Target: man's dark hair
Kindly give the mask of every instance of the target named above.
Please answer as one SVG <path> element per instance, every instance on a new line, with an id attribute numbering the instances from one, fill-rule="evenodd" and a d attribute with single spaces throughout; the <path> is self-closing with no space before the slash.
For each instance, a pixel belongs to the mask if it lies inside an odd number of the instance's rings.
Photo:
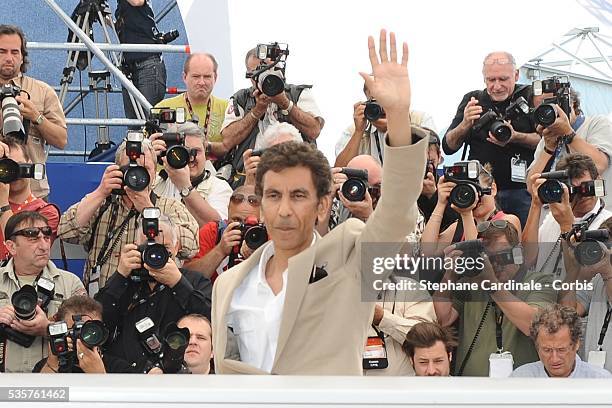
<path id="1" fill-rule="evenodd" d="M 2 24 L 0 27 L 0 35 L 18 35 L 21 40 L 21 52 L 23 60 L 20 69 L 21 73 L 26 73 L 29 63 L 27 47 L 27 40 L 25 34 L 21 28 L 17 26 L 13 25 L 6 25 Z"/>
<path id="2" fill-rule="evenodd" d="M 247 68 L 248 70 L 248 62 L 251 57 L 258 58 L 257 55 L 257 47 L 250 49 L 247 53 L 245 57 L 245 65 Z"/>
<path id="3" fill-rule="evenodd" d="M 490 227 L 485 231 L 478 234 L 478 238 L 482 239 L 486 243 L 496 239 L 501 236 L 505 236 L 510 245 L 514 247 L 520 243 L 520 238 L 517 230 L 515 226 L 511 223 L 507 222 L 506 228 L 500 229 L 502 228 Z"/>
<path id="4" fill-rule="evenodd" d="M 101 303 L 85 295 L 75 295 L 63 301 L 56 313 L 55 318 L 56 321 L 61 321 L 66 319 L 70 313 L 74 315 L 78 314 L 91 316 L 95 314 L 101 319 L 103 315 L 103 308 Z"/>
<path id="5" fill-rule="evenodd" d="M 575 90 L 572 88 L 570 88 L 570 96 L 573 109 L 576 115 L 579 115 L 583 113 L 581 109 L 580 102 L 580 93 Z"/>
<path id="6" fill-rule="evenodd" d="M 5 239 L 11 239 L 15 231 L 17 231 L 17 228 L 24 224 L 33 225 L 37 221 L 41 221 L 48 225 L 48 219 L 36 211 L 23 211 L 12 215 L 8 220 L 5 227 L 4 234 Z"/>
<path id="7" fill-rule="evenodd" d="M 604 221 L 600 226 L 599 228 L 602 229 L 607 229 L 609 233 L 609 236 L 612 237 L 612 217 L 610 217 Z"/>
<path id="8" fill-rule="evenodd" d="M 195 56 L 204 55 L 208 57 L 211 61 L 213 65 L 213 70 L 215 74 L 217 74 L 218 66 L 218 64 L 215 58 L 212 54 L 208 53 L 195 53 L 193 54 L 189 54 L 189 55 L 186 59 L 183 66 L 183 71 L 186 75 L 187 74 L 189 70 L 189 65 L 191 61 Z"/>
<path id="9" fill-rule="evenodd" d="M 599 175 L 596 165 L 590 156 L 580 153 L 572 153 L 560 159 L 556 167 L 557 171 L 568 170 L 569 176 L 572 180 L 583 176 L 587 172 L 589 173 L 593 180 L 597 179 Z"/>
<path id="10" fill-rule="evenodd" d="M 420 322 L 413 326 L 407 334 L 402 346 L 403 351 L 412 359 L 414 358 L 415 350 L 417 348 L 428 348 L 434 346 L 436 342 L 441 341 L 445 346 L 447 353 L 451 353 L 458 345 L 457 339 L 452 328 L 448 327 L 444 327 L 436 323 L 430 322 Z"/>
<path id="11" fill-rule="evenodd" d="M 560 305 L 561 304 L 553 304 L 540 311 L 533 320 L 530 326 L 530 335 L 533 341 L 536 342 L 540 329 L 544 329 L 549 334 L 555 334 L 565 326 L 569 328 L 572 344 L 576 344 L 579 340 L 581 336 L 582 328 L 581 320 L 576 311 L 572 308 Z"/>
<path id="12" fill-rule="evenodd" d="M 317 198 L 321 198 L 330 193 L 331 185 L 331 170 L 328 162 L 325 156 L 314 145 L 307 143 L 300 143 L 292 141 L 272 146 L 265 150 L 261 158 L 261 161 L 257 168 L 256 175 L 255 193 L 259 196 L 263 196 L 263 177 L 267 171 L 279 172 L 287 168 L 303 166 L 309 169 L 317 192 Z"/>
<path id="13" fill-rule="evenodd" d="M 14 137 L 3 135 L 4 136 L 0 137 L 0 142 L 4 143 L 8 146 L 10 151 L 12 151 L 15 149 L 19 149 L 22 153 L 26 162 L 30 162 L 31 160 L 30 156 L 24 144 L 20 142 L 16 139 Z"/>

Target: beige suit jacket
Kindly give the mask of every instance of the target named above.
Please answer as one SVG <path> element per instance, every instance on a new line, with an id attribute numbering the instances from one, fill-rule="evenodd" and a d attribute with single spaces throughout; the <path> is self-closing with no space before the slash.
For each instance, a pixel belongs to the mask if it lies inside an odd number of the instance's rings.
<path id="1" fill-rule="evenodd" d="M 417 216 L 416 202 L 421 191 L 426 161 L 427 137 L 423 137 L 419 143 L 402 147 L 386 147 L 383 174 L 382 195 L 376 209 L 366 223 L 351 218 L 317 241 L 312 246 L 289 260 L 286 294 L 272 374 L 317 375 L 362 375 L 362 354 L 373 315 L 375 302 L 362 301 L 362 287 L 372 286 L 373 275 L 371 265 L 361 265 L 362 250 L 370 243 L 390 243 L 384 247 L 387 256 L 393 256 L 399 249 L 407 234 L 414 229 Z M 213 290 L 212 322 L 213 330 L 213 346 L 216 372 L 220 374 L 268 374 L 240 361 L 236 338 L 240 334 L 239 330 L 228 330 L 226 316 L 235 290 L 259 261 L 263 248 L 260 248 L 246 260 L 223 274 L 216 280 Z M 312 283 L 308 283 L 314 267 L 324 267 L 329 276 Z M 420 128 L 412 128 L 413 134 L 425 135 Z M 376 277 L 385 279 L 383 274 Z"/>

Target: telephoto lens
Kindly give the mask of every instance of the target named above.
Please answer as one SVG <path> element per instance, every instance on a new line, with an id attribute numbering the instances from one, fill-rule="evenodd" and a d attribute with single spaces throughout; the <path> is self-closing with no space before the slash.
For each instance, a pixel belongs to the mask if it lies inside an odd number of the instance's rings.
<path id="1" fill-rule="evenodd" d="M 499 120 L 495 120 L 491 125 L 489 130 L 499 142 L 506 142 L 511 139 L 512 133 L 512 129 L 503 121 Z"/>
<path id="2" fill-rule="evenodd" d="M 11 296 L 11 302 L 15 312 L 15 316 L 21 320 L 31 320 L 35 317 L 36 311 L 36 306 L 38 302 L 38 298 L 37 293 L 34 287 L 30 285 L 25 285 Z"/>
<path id="3" fill-rule="evenodd" d="M 581 238 L 581 242 L 578 243 L 574 249 L 574 254 L 577 261 L 584 266 L 590 266 L 599 263 L 608 253 L 608 248 L 607 243 L 609 239 L 609 233 L 607 229 L 599 229 L 597 230 L 585 231 Z"/>
<path id="4" fill-rule="evenodd" d="M 126 166 L 124 172 L 124 185 L 133 190 L 138 192 L 145 190 L 149 186 L 150 182 L 150 176 L 147 170 L 142 166 L 135 165 L 137 166 Z"/>
<path id="5" fill-rule="evenodd" d="M 271 97 L 279 94 L 284 91 L 285 85 L 282 73 L 280 70 L 274 70 L 274 67 L 268 70 L 261 73 L 258 79 L 259 88 L 264 94 Z"/>
<path id="6" fill-rule="evenodd" d="M 359 202 L 364 200 L 365 198 L 368 186 L 368 174 L 367 170 L 363 169 L 343 168 L 341 172 L 347 175 L 348 179 L 342 184 L 341 191 L 344 197 L 348 200 L 354 202 Z"/>
<path id="7" fill-rule="evenodd" d="M 533 120 L 536 125 L 540 125 L 544 127 L 548 127 L 554 123 L 557 117 L 557 113 L 553 104 L 549 104 L 543 103 L 533 111 Z"/>
<path id="8" fill-rule="evenodd" d="M 143 263 L 154 269 L 160 269 L 164 267 L 169 260 L 170 255 L 164 245 L 157 243 L 148 243 L 140 246 L 139 249 L 142 254 L 141 258 Z"/>
<path id="9" fill-rule="evenodd" d="M 471 207 L 478 199 L 478 192 L 476 188 L 471 184 L 467 183 L 458 183 L 451 191 L 449 198 L 449 201 L 457 207 L 463 209 Z"/>
<path id="10" fill-rule="evenodd" d="M 98 347 L 104 344 L 108 338 L 109 332 L 104 323 L 98 320 L 88 320 L 82 324 L 79 331 L 78 336 L 87 347 L 91 349 Z"/>

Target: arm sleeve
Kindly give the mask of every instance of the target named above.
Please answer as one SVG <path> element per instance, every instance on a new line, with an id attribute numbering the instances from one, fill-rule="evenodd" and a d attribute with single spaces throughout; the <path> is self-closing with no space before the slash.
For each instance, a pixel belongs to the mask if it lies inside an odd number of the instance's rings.
<path id="1" fill-rule="evenodd" d="M 198 224 L 195 219 L 184 206 L 183 204 L 176 200 L 162 197 L 157 200 L 157 203 L 163 213 L 171 219 L 178 231 L 178 237 L 181 244 L 178 257 L 182 259 L 186 259 L 190 258 L 197 253 L 199 248 L 198 229 Z"/>
<path id="2" fill-rule="evenodd" d="M 83 226 L 79 226 L 76 221 L 77 210 L 80 203 L 77 203 L 73 205 L 61 216 L 58 228 L 58 237 L 69 243 L 80 244 L 85 247 L 88 245 L 92 232 L 92 222 L 97 218 L 98 210 L 89 223 Z M 89 247 L 84 249 L 89 250 Z"/>
<path id="3" fill-rule="evenodd" d="M 218 227 L 216 222 L 209 222 L 200 229 L 199 234 L 199 240 L 200 248 L 198 253 L 192 259 L 198 259 L 204 257 L 208 253 L 214 248 L 216 244 L 216 240 L 218 232 Z"/>
<path id="4" fill-rule="evenodd" d="M 193 272 L 189 272 L 189 280 L 184 272 L 181 279 L 171 290 L 174 297 L 186 314 L 195 313 L 205 315 L 210 321 L 211 315 L 211 305 L 212 285 L 209 279 L 205 278 L 201 274 Z"/>

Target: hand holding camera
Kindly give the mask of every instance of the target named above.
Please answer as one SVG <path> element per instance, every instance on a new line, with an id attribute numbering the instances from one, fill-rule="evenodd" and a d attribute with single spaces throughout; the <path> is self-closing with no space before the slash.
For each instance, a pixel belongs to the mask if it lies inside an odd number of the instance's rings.
<path id="1" fill-rule="evenodd" d="M 363 200 L 359 201 L 354 201 L 347 199 L 341 190 L 338 194 L 339 198 L 345 208 L 348 209 L 353 216 L 360 219 L 365 222 L 373 212 L 373 203 L 372 198 L 366 188 Z"/>
<path id="2" fill-rule="evenodd" d="M 255 185 L 255 179 L 256 175 L 257 167 L 261 160 L 261 155 L 256 154 L 252 149 L 248 149 L 243 153 L 243 157 L 244 169 L 246 174 L 246 178 L 245 185 Z"/>
<path id="3" fill-rule="evenodd" d="M 10 326 L 12 329 L 24 334 L 34 336 L 45 336 L 47 328 L 50 322 L 49 321 L 46 314 L 39 305 L 36 305 L 35 312 L 34 316 L 30 320 L 20 319 L 14 319 Z"/>
<path id="4" fill-rule="evenodd" d="M 482 196 L 491 194 L 491 187 L 483 187 L 480 183 L 480 175 L 483 170 L 479 162 L 475 160 L 458 162 L 451 166 L 444 166 L 444 180 L 452 181 L 456 184 L 451 191 L 449 195 L 449 200 L 452 204 L 452 208 L 461 213 L 469 212 L 476 207 Z"/>
<path id="5" fill-rule="evenodd" d="M 464 113 L 462 122 L 461 122 L 460 126 L 466 130 L 470 129 L 474 124 L 476 120 L 480 119 L 480 115 L 483 113 L 483 109 L 479 104 L 478 106 L 479 101 L 475 98 L 471 96 L 470 102 L 469 100 L 464 109 Z"/>
<path id="6" fill-rule="evenodd" d="M 86 373 L 90 373 L 105 374 L 106 372 L 103 361 L 99 352 L 99 347 L 96 346 L 92 349 L 86 346 L 81 339 L 77 339 L 76 349 L 77 355 L 79 358 L 79 367 Z"/>
<path id="7" fill-rule="evenodd" d="M 256 89 L 253 93 L 256 101 L 256 104 L 251 111 L 257 118 L 261 118 L 266 113 L 268 105 L 272 102 L 271 98 L 267 95 Z"/>
<path id="8" fill-rule="evenodd" d="M 435 194 L 437 190 L 436 181 L 434 175 L 435 174 L 430 171 L 426 171 L 424 181 L 423 179 L 422 191 L 422 195 L 423 195 L 429 199 Z"/>
<path id="9" fill-rule="evenodd" d="M 366 105 L 362 102 L 358 102 L 354 104 L 354 111 L 353 116 L 355 128 L 355 131 L 362 134 L 365 130 L 367 123 L 367 121 L 364 115 L 365 107 Z"/>
<path id="10" fill-rule="evenodd" d="M 175 286 L 181 279 L 182 275 L 175 262 L 169 259 L 161 268 L 157 269 L 154 268 L 145 262 L 143 266 L 148 272 L 150 277 L 156 281 L 171 288 Z"/>
<path id="11" fill-rule="evenodd" d="M 438 181 L 437 189 L 438 193 L 438 205 L 443 207 L 447 206 L 450 195 L 456 185 L 456 183 L 452 181 L 447 181 L 442 175 Z"/>
<path id="12" fill-rule="evenodd" d="M 142 263 L 141 259 L 141 255 L 136 244 L 127 244 L 123 246 L 121 251 L 117 272 L 126 278 L 130 277 L 132 271 L 137 269 L 141 267 Z"/>
<path id="13" fill-rule="evenodd" d="M 15 97 L 15 99 L 19 104 L 19 109 L 23 117 L 33 122 L 38 118 L 41 113 L 37 109 L 33 102 L 31 101 L 29 97 L 20 94 Z"/>
<path id="14" fill-rule="evenodd" d="M 238 220 L 227 225 L 221 236 L 221 240 L 217 245 L 218 250 L 225 256 L 229 256 L 234 247 L 240 245 L 242 238 L 242 233 L 239 227 L 241 224 Z"/>
<path id="15" fill-rule="evenodd" d="M 563 136 L 571 134 L 573 130 L 569 119 L 565 112 L 556 104 L 552 104 L 556 118 L 552 124 L 546 127 L 542 125 L 538 125 L 536 131 L 542 135 L 545 139 L 546 146 L 551 150 L 555 150 L 559 138 Z"/>
<path id="16" fill-rule="evenodd" d="M 114 190 L 121 190 L 123 187 L 123 173 L 118 165 L 114 164 L 110 164 L 105 170 L 102 177 L 100 184 L 94 192 L 94 194 L 98 194 L 105 198 L 112 194 Z"/>

